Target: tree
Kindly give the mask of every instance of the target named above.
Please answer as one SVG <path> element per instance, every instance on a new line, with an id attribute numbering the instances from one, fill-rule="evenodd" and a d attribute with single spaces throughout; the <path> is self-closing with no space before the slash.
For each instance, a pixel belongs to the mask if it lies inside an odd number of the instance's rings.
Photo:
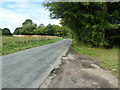
<path id="1" fill-rule="evenodd" d="M 72 37 L 72 32 L 70 28 L 66 26 L 61 26 L 61 36 L 64 37 Z"/>
<path id="2" fill-rule="evenodd" d="M 38 26 L 43 27 L 44 27 L 44 24 L 41 24 Z"/>
<path id="3" fill-rule="evenodd" d="M 46 35 L 47 34 L 46 29 L 46 27 L 42 24 L 40 24 L 37 28 L 33 30 L 34 34 L 37 35 Z"/>
<path id="4" fill-rule="evenodd" d="M 53 19 L 61 19 L 61 23 L 62 25 L 66 25 L 71 28 L 71 29 L 74 33 L 74 36 L 76 36 L 76 40 L 80 42 L 87 43 L 85 44 L 90 44 L 94 46 L 106 46 L 110 45 L 109 41 L 107 37 L 111 37 L 110 36 L 106 36 L 107 31 L 109 28 L 110 32 L 119 28 L 119 26 L 117 24 L 113 23 L 112 22 L 120 20 L 120 10 L 118 9 L 120 5 L 118 4 L 120 3 L 110 2 L 76 2 L 51 2 L 49 3 L 45 3 L 44 6 L 48 8 L 51 13 L 50 12 L 50 17 Z"/>
<path id="5" fill-rule="evenodd" d="M 56 36 L 61 36 L 61 27 L 58 25 L 52 25 L 52 30 L 53 28 L 54 32 L 53 34 Z"/>
<path id="6" fill-rule="evenodd" d="M 50 35 L 54 35 L 54 30 L 52 25 L 50 24 L 49 23 L 46 27 L 47 31 L 48 30 L 47 34 Z"/>
<path id="7" fill-rule="evenodd" d="M 71 37 L 71 31 L 69 27 L 65 26 L 61 26 L 61 27 L 58 25 L 52 25 L 52 29 L 54 30 L 54 34 L 55 36 L 66 37 Z"/>
<path id="8" fill-rule="evenodd" d="M 51 35 L 63 37 L 67 37 L 69 33 L 70 36 L 71 32 L 70 34 L 70 29 L 68 27 L 64 26 L 60 27 L 59 25 L 53 25 L 49 24 L 45 27 L 43 24 L 40 24 L 37 28 L 33 30 L 33 33 L 37 35 Z"/>
<path id="9" fill-rule="evenodd" d="M 20 35 L 20 33 L 21 27 L 19 27 L 15 29 L 13 34 L 16 35 Z"/>
<path id="10" fill-rule="evenodd" d="M 33 24 L 32 20 L 30 19 L 26 19 L 28 20 L 24 20 L 26 21 L 22 23 L 22 26 L 27 26 Z"/>
<path id="11" fill-rule="evenodd" d="M 24 23 L 23 21 L 22 28 L 20 31 L 20 34 L 25 35 L 33 35 L 33 33 L 34 35 L 33 30 L 36 29 L 37 25 L 33 23 L 31 19 L 27 19 Z"/>
<path id="12" fill-rule="evenodd" d="M 3 30 L 2 28 L 2 35 L 12 35 L 12 34 L 8 28 L 4 28 Z"/>

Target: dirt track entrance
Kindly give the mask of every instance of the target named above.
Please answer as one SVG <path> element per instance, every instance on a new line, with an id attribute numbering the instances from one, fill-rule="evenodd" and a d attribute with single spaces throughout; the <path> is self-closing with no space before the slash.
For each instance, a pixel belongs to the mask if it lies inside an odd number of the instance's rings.
<path id="1" fill-rule="evenodd" d="M 93 60 L 87 57 L 88 56 L 81 55 L 76 52 L 72 49 L 70 48 L 66 56 L 64 57 L 62 57 L 62 61 L 60 66 L 58 67 L 60 68 L 55 69 L 51 74 L 41 86 L 41 88 L 117 88 L 118 86 L 118 81 L 116 77 L 112 75 L 109 71 L 104 70 L 100 67 L 97 65 L 101 62 L 96 61 L 98 60 Z"/>

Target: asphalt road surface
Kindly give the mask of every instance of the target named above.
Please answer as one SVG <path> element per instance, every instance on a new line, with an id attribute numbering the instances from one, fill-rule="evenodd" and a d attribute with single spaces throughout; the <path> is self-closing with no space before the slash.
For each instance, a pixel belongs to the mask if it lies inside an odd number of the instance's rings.
<path id="1" fill-rule="evenodd" d="M 54 68 L 57 63 L 59 62 L 61 57 L 66 53 L 68 49 L 71 44 L 71 40 L 66 39 L 50 44 L 48 44 L 43 46 L 37 47 L 30 49 L 24 50 L 19 52 L 6 55 L 2 56 L 2 88 L 39 88 L 40 85 L 50 73 Z"/>

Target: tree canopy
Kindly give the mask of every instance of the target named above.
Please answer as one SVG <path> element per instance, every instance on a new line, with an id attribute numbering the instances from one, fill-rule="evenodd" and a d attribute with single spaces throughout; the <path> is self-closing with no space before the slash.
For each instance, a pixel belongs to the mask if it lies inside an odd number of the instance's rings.
<path id="1" fill-rule="evenodd" d="M 2 28 L 4 29 L 0 29 L 0 31 L 2 34 L 3 35 L 10 35 L 11 37 L 12 34 L 8 28 Z"/>
<path id="2" fill-rule="evenodd" d="M 13 34 L 17 35 L 21 35 L 20 34 L 21 27 L 19 27 L 15 29 Z"/>
<path id="3" fill-rule="evenodd" d="M 51 2 L 49 3 L 45 3 L 44 5 L 51 13 L 50 12 L 50 17 L 53 19 L 61 19 L 61 23 L 62 25 L 66 25 L 71 28 L 71 29 L 74 33 L 74 37 L 75 36 L 77 41 L 82 42 L 87 44 L 91 44 L 93 46 L 107 46 L 116 45 L 115 42 L 118 43 L 116 42 L 120 41 L 120 35 L 117 33 L 120 33 L 120 28 L 119 30 L 120 25 L 119 25 L 114 22 L 119 21 L 120 21 L 120 3 L 118 2 Z"/>
<path id="4" fill-rule="evenodd" d="M 56 36 L 65 37 L 69 37 L 67 36 L 71 37 L 72 33 L 70 29 L 71 28 L 69 28 L 66 26 L 53 25 L 49 24 L 46 26 L 43 25 L 45 24 L 40 24 L 37 28 L 37 24 L 33 23 L 34 22 L 30 19 L 26 19 L 28 20 L 24 20 L 26 21 L 22 23 L 22 27 L 18 27 L 14 30 L 14 34 L 17 35 L 47 35 Z"/>

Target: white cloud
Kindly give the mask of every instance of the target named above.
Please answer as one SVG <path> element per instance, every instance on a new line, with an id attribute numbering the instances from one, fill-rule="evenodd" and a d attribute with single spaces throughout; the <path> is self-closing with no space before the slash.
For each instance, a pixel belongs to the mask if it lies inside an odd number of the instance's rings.
<path id="1" fill-rule="evenodd" d="M 3 8 L 0 8 L 1 13 L 0 11 L 0 18 L 1 16 L 0 21 L 0 28 L 6 28 L 4 27 L 10 28 L 13 33 L 13 30 L 17 27 L 21 26 L 21 24 L 27 17 L 23 15 L 15 13 Z"/>
<path id="2" fill-rule="evenodd" d="M 20 2 L 15 2 L 17 3 L 12 4 L 14 3 L 4 3 L 5 6 L 2 6 L 3 3 L 1 3 L 0 12 L 0 28 L 4 28 L 6 27 L 10 29 L 12 33 L 14 31 L 16 27 L 20 27 L 23 22 L 27 19 L 32 19 L 34 23 L 36 23 L 38 25 L 42 23 L 45 25 L 48 25 L 49 23 L 51 24 L 55 24 L 60 25 L 59 22 L 59 20 L 51 20 L 49 17 L 49 12 L 50 11 L 46 10 L 45 9 L 42 5 L 41 7 L 41 3 L 38 3 L 34 2 L 36 3 L 24 2 L 26 3 Z"/>

